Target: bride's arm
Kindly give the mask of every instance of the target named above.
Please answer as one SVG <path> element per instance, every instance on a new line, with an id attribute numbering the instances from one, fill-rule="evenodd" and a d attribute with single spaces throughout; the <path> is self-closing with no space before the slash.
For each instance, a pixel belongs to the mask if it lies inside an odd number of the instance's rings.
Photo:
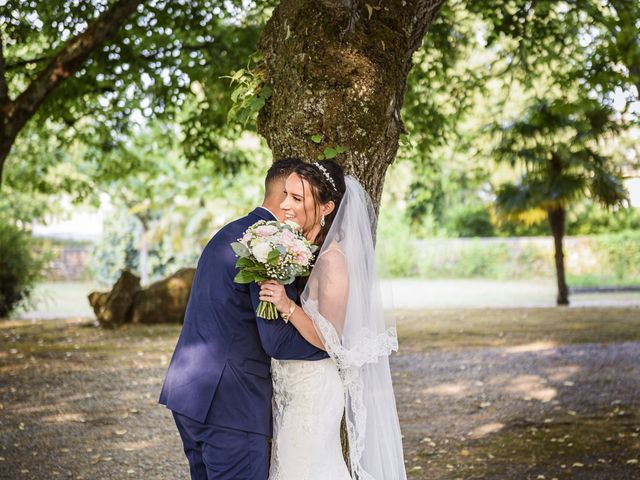
<path id="1" fill-rule="evenodd" d="M 294 304 L 295 308 L 289 319 L 290 323 L 294 326 L 306 341 L 318 348 L 325 350 L 324 344 L 320 338 L 315 328 L 312 319 L 302 310 L 303 309 L 287 296 L 283 286 L 274 281 L 266 281 L 261 284 L 260 300 L 274 303 L 276 307 L 281 314 L 289 312 Z"/>
<path id="2" fill-rule="evenodd" d="M 318 312 L 333 325 L 340 337 L 344 324 L 348 290 L 348 274 L 342 253 L 336 250 L 329 250 L 322 257 L 322 262 L 317 262 L 311 280 L 313 282 L 312 291 L 317 292 Z M 300 306 L 296 306 L 289 320 L 304 338 L 310 343 L 318 348 L 325 350 L 325 346 L 316 329 L 313 321 Z M 272 302 L 281 314 L 289 312 L 294 303 L 287 295 L 283 286 L 274 281 L 266 281 L 261 285 L 260 300 Z"/>

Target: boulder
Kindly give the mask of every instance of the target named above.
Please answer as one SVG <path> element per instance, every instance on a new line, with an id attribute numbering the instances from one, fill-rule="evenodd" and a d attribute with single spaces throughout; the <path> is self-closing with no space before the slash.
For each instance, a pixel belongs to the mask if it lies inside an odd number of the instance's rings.
<path id="1" fill-rule="evenodd" d="M 128 270 L 124 270 L 111 291 L 107 293 L 103 292 L 92 292 L 89 296 L 89 301 L 93 308 L 99 322 L 101 326 L 111 328 L 127 323 L 131 322 L 131 308 L 136 294 L 140 289 L 140 278 L 135 275 Z"/>
<path id="2" fill-rule="evenodd" d="M 185 312 L 195 272 L 194 268 L 184 268 L 166 278 L 138 291 L 133 299 L 131 314 L 131 322 L 138 324 L 171 323 L 178 324 L 183 322 Z"/>
<path id="3" fill-rule="evenodd" d="M 94 311 L 96 317 L 98 317 L 105 305 L 109 295 L 110 291 L 105 292 L 93 291 L 88 296 L 89 302 Z"/>

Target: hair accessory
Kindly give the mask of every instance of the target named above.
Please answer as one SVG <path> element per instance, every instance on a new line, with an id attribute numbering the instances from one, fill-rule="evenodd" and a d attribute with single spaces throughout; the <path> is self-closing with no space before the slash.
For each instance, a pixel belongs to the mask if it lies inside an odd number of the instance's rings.
<path id="1" fill-rule="evenodd" d="M 326 168 L 317 162 L 314 162 L 313 165 L 317 167 L 329 182 L 332 186 L 335 191 L 337 191 L 337 189 L 334 181 L 330 175 Z"/>

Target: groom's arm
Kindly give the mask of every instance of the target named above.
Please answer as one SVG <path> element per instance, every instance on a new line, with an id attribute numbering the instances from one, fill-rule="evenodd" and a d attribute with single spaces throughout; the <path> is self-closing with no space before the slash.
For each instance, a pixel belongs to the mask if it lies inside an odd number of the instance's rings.
<path id="1" fill-rule="evenodd" d="M 327 358 L 328 354 L 307 342 L 290 323 L 286 323 L 280 318 L 273 320 L 266 320 L 260 317 L 256 317 L 257 324 L 262 345 L 266 353 L 273 358 L 284 360 L 296 359 L 299 360 L 316 360 Z M 258 308 L 260 287 L 255 283 L 250 283 L 250 295 L 254 310 Z M 295 291 L 292 286 L 285 286 L 286 290 L 290 297 L 295 297 Z"/>

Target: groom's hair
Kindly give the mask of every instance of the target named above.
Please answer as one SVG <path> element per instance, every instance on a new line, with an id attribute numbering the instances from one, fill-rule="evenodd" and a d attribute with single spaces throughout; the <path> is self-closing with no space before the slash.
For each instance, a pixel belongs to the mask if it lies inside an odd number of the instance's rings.
<path id="1" fill-rule="evenodd" d="M 286 179 L 295 169 L 299 165 L 303 163 L 299 158 L 291 157 L 275 160 L 267 172 L 265 179 L 265 197 L 269 195 L 271 192 L 276 180 Z"/>

